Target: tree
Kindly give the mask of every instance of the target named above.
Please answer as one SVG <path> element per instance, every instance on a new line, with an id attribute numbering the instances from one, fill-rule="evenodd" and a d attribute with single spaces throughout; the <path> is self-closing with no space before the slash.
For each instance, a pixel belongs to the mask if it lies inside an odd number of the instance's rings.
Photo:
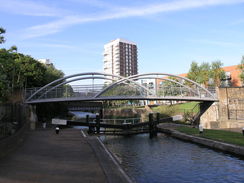
<path id="1" fill-rule="evenodd" d="M 64 74 L 61 70 L 57 70 L 52 64 L 48 65 L 45 65 L 43 64 L 46 69 L 45 74 L 44 83 L 42 84 L 47 84 L 53 81 L 63 77 L 64 75 Z"/>
<path id="2" fill-rule="evenodd" d="M 57 69 L 52 65 L 47 66 L 39 62 L 30 56 L 22 54 L 17 52 L 17 46 L 13 45 L 9 50 L 4 49 L 0 49 L 0 101 L 4 101 L 15 91 L 21 90 L 25 87 L 40 87 L 49 83 L 64 76 L 63 72 Z M 5 29 L 0 27 L 0 44 L 5 42 L 4 38 L 1 34 L 5 33 Z"/>
<path id="3" fill-rule="evenodd" d="M 213 82 L 214 86 L 220 86 L 221 83 L 221 79 L 222 81 L 225 77 L 225 71 L 221 68 L 223 65 L 224 64 L 220 62 L 222 61 L 213 61 L 211 65 L 210 78 L 212 78 L 214 82 L 214 84 Z"/>
<path id="4" fill-rule="evenodd" d="M 199 72 L 200 72 L 199 67 L 197 62 L 193 61 L 191 64 L 190 69 L 187 75 L 187 79 L 188 78 L 194 81 L 198 82 L 198 78 Z"/>
<path id="5" fill-rule="evenodd" d="M 5 41 L 4 35 L 3 37 L 2 34 L 3 34 L 7 31 L 1 27 L 0 28 L 0 44 L 4 43 Z"/>
<path id="6" fill-rule="evenodd" d="M 10 46 L 12 47 L 7 51 L 12 52 L 16 52 L 16 54 L 18 50 L 17 46 L 13 45 L 14 46 Z"/>
<path id="7" fill-rule="evenodd" d="M 242 56 L 241 62 L 238 66 L 238 67 L 241 71 L 240 75 L 239 76 L 242 82 L 243 85 L 244 81 L 244 56 Z"/>
<path id="8" fill-rule="evenodd" d="M 0 100 L 5 100 L 8 95 L 9 94 L 11 90 L 12 82 L 14 76 L 13 69 L 15 63 L 14 62 L 14 56 L 5 49 L 0 49 Z"/>
<path id="9" fill-rule="evenodd" d="M 191 67 L 187 75 L 187 79 L 188 78 L 200 84 L 204 84 L 206 86 L 209 79 L 209 74 L 210 66 L 209 64 L 204 62 L 200 65 L 199 66 L 197 62 L 192 62 Z"/>
<path id="10" fill-rule="evenodd" d="M 16 78 L 17 86 L 20 87 L 24 87 L 24 84 L 27 88 L 36 87 L 40 87 L 46 84 L 45 81 L 45 75 L 46 69 L 44 65 L 36 60 L 30 56 L 21 54 L 15 54 L 16 56 L 15 62 L 17 66 L 16 71 Z"/>
<path id="11" fill-rule="evenodd" d="M 0 49 L 0 101 L 4 101 L 13 91 L 21 89 L 25 87 L 29 88 L 34 87 L 40 87 L 45 85 L 52 81 L 60 78 L 64 76 L 63 72 L 57 69 L 53 66 L 47 66 L 39 62 L 30 56 L 26 55 L 20 53 L 12 52 L 12 50 Z"/>
<path id="12" fill-rule="evenodd" d="M 199 83 L 203 84 L 205 87 L 209 84 L 208 83 L 210 77 L 211 67 L 209 63 L 205 62 L 203 62 L 200 66 L 199 71 L 200 69 L 199 78 L 198 76 Z"/>
<path id="13" fill-rule="evenodd" d="M 225 73 L 223 69 L 220 67 L 224 64 L 221 63 L 221 61 L 215 61 L 210 64 L 206 62 L 204 62 L 200 65 L 199 66 L 197 62 L 192 62 L 191 67 L 186 77 L 200 84 L 202 84 L 206 87 L 210 85 L 216 86 L 220 86 L 221 80 L 225 77 Z M 211 85 L 209 82 L 212 78 L 213 82 Z"/>
<path id="14" fill-rule="evenodd" d="M 173 80 L 171 81 L 167 80 L 163 81 L 159 88 L 158 93 L 158 95 L 163 96 L 168 95 L 172 95 L 176 96 L 181 94 L 181 85 L 177 84 L 179 83 L 174 83 L 177 82 L 181 83 L 183 84 L 181 79 L 174 77 L 170 77 L 172 76 L 168 77 L 168 79 Z M 174 80 L 175 82 L 173 82 Z"/>

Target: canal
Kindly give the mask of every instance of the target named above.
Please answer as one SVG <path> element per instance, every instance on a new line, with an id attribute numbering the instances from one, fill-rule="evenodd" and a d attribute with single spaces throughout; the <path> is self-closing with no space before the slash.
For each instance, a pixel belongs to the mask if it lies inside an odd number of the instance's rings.
<path id="1" fill-rule="evenodd" d="M 192 183 L 190 182 L 208 183 L 212 182 L 217 183 L 244 183 L 244 160 L 238 158 L 231 155 L 209 149 L 205 147 L 190 143 L 184 142 L 162 134 L 159 134 L 157 138 L 149 139 L 148 134 L 142 134 L 144 135 L 139 135 L 127 137 L 117 136 L 100 136 L 101 139 L 106 146 L 117 158 L 121 164 L 122 167 L 131 178 L 133 180 L 138 183 Z"/>

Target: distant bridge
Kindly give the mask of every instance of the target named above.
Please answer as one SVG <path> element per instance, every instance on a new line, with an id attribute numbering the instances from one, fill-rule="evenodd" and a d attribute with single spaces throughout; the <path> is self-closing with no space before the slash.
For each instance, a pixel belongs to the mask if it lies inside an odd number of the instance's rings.
<path id="1" fill-rule="evenodd" d="M 26 90 L 26 97 L 25 102 L 29 104 L 33 104 L 55 102 L 89 101 L 125 100 L 163 100 L 186 101 L 214 102 L 217 101 L 216 97 L 209 91 L 197 83 L 187 78 L 175 75 L 163 73 L 152 73 L 140 74 L 127 77 L 97 72 L 89 72 L 85 73 L 81 73 L 68 76 L 58 79 L 40 88 L 30 88 Z M 71 84 L 78 82 L 78 85 Z M 152 82 L 145 82 L 145 80 L 150 81 Z"/>

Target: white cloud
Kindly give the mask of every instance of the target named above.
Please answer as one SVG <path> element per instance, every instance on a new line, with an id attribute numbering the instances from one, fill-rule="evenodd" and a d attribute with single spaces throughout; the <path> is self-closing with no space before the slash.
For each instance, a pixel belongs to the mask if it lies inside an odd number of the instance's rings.
<path id="1" fill-rule="evenodd" d="M 45 5 L 34 1 L 22 0 L 0 0 L 0 7 L 1 7 L 0 11 L 4 11 L 8 13 L 12 13 L 16 14 L 32 16 L 43 16 L 60 17 L 65 15 L 63 14 L 69 13 L 64 10 L 58 9 L 59 8 L 50 7 L 50 5 Z"/>
<path id="2" fill-rule="evenodd" d="M 34 26 L 27 29 L 27 33 L 24 38 L 30 38 L 43 36 L 56 33 L 61 31 L 66 28 L 74 25 L 89 22 L 101 21 L 115 19 L 123 18 L 140 16 L 144 16 L 161 13 L 175 11 L 180 11 L 188 9 L 204 7 L 211 6 L 224 5 L 242 3 L 244 2 L 244 0 L 177 0 L 172 2 L 154 4 L 145 6 L 137 7 L 121 7 L 117 9 L 112 12 L 105 14 L 98 14 L 95 16 L 89 16 L 85 17 L 79 16 L 65 16 L 60 19 L 56 21 L 50 22 L 46 24 Z"/>
<path id="3" fill-rule="evenodd" d="M 110 9 L 113 8 L 117 8 L 115 9 L 119 8 L 119 6 L 113 5 L 104 1 L 98 0 L 68 0 L 75 3 L 84 4 L 86 4 L 91 6 L 94 7 Z"/>

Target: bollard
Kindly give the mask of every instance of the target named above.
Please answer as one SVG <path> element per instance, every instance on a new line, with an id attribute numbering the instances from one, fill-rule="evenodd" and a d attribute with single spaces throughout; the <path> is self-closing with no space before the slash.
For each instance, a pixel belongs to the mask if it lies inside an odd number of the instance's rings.
<path id="1" fill-rule="evenodd" d="M 100 117 L 99 113 L 96 113 L 96 133 L 99 134 L 100 132 Z"/>
<path id="2" fill-rule="evenodd" d="M 55 130 L 57 135 L 58 133 L 59 135 L 59 130 L 60 130 L 58 126 L 57 126 Z"/>
<path id="3" fill-rule="evenodd" d="M 203 132 L 203 127 L 200 123 L 199 125 L 199 133 L 202 134 Z"/>

